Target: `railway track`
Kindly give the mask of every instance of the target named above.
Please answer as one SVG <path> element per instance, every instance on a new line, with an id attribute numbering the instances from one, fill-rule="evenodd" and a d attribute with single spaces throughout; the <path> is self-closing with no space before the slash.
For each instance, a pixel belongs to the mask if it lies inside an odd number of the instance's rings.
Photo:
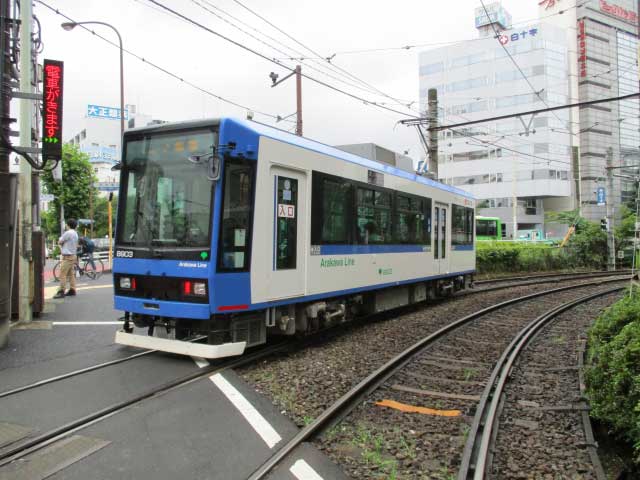
<path id="1" fill-rule="evenodd" d="M 499 422 L 501 406 L 505 401 L 505 394 L 507 382 L 512 375 L 512 370 L 526 348 L 532 341 L 542 328 L 555 319 L 561 314 L 577 306 L 603 296 L 620 291 L 625 287 L 617 287 L 595 293 L 567 302 L 544 313 L 528 324 L 516 334 L 511 342 L 503 352 L 492 371 L 478 405 L 465 447 L 458 476 L 459 480 L 486 478 L 490 471 L 490 463 L 495 443 L 499 430 Z M 605 480 L 601 465 L 596 457 L 592 459 L 597 478 Z M 585 426 L 587 430 L 584 435 L 585 440 L 592 436 L 591 428 Z M 515 444 L 511 446 L 516 449 Z"/>
<path id="2" fill-rule="evenodd" d="M 393 444 L 393 439 L 379 435 L 397 432 L 426 432 L 442 441 L 421 445 L 419 459 L 410 459 L 413 470 L 399 470 L 406 475 L 422 475 L 451 477 L 450 465 L 442 466 L 439 461 L 443 458 L 461 458 L 463 444 L 447 445 L 446 438 L 462 438 L 461 432 L 470 428 L 471 414 L 480 399 L 479 391 L 490 382 L 491 366 L 500 356 L 507 343 L 534 318 L 542 316 L 543 312 L 556 311 L 558 304 L 576 301 L 575 291 L 586 290 L 593 294 L 605 294 L 611 291 L 608 284 L 621 282 L 627 279 L 608 279 L 544 291 L 505 301 L 481 310 L 452 322 L 414 344 L 388 361 L 352 388 L 320 414 L 249 477 L 253 480 L 263 479 L 303 442 L 318 438 L 322 432 L 334 431 L 335 424 L 351 415 L 370 424 L 379 445 Z M 368 453 L 367 461 L 378 461 L 375 472 L 384 473 L 380 468 L 393 462 L 380 452 L 367 451 L 365 446 L 363 453 Z M 322 448 L 329 453 L 342 449 L 340 434 L 319 441 Z M 417 407 L 425 398 L 436 399 L 437 408 L 423 409 Z M 426 415 L 410 416 L 397 411 L 417 411 Z M 429 376 L 419 373 L 426 366 L 432 367 Z M 453 423 L 442 424 L 441 418 L 454 418 Z M 474 375 L 468 377 L 464 371 L 474 370 Z M 350 427 L 358 420 L 349 418 Z M 455 392 L 447 392 L 445 384 L 450 391 L 453 384 Z M 440 427 L 442 435 L 436 435 Z M 461 348 L 466 340 L 467 347 Z M 345 436 L 351 437 L 352 431 Z"/>
<path id="3" fill-rule="evenodd" d="M 14 461 L 24 457 L 87 427 L 106 419 L 142 402 L 154 398 L 198 380 L 229 369 L 239 369 L 256 363 L 260 360 L 277 354 L 287 350 L 301 348 L 299 343 L 287 342 L 262 349 L 239 358 L 221 362 L 167 382 L 130 397 L 125 400 L 117 402 L 45 431 L 39 435 L 11 444 L 0 449 L 0 468 Z M 155 351 L 145 351 L 109 362 L 99 364 L 45 379 L 0 393 L 0 398 L 8 398 L 35 389 L 117 365 L 123 364 L 156 353 Z M 313 342 L 313 338 L 306 338 L 303 343 Z"/>
<path id="4" fill-rule="evenodd" d="M 483 285 L 494 283 L 512 282 L 515 280 L 522 280 L 519 282 L 510 283 L 507 285 L 499 285 L 492 287 L 486 287 L 479 289 L 470 290 L 458 296 L 476 294 L 513 288 L 527 286 L 542 285 L 548 283 L 557 283 L 561 281 L 569 281 L 626 274 L 628 272 L 598 272 L 600 271 L 574 274 L 558 274 L 523 276 L 511 277 L 494 280 L 485 280 L 474 283 Z M 4 398 L 29 390 L 67 379 L 86 374 L 91 372 L 134 360 L 152 354 L 163 354 L 155 350 L 146 350 L 141 352 L 121 358 L 79 369 L 33 382 L 29 384 L 21 386 L 0 392 L 0 399 Z M 205 337 L 192 339 L 192 341 L 198 341 Z"/>
<path id="5" fill-rule="evenodd" d="M 20 459 L 89 426 L 104 420 L 144 401 L 152 399 L 206 377 L 231 369 L 242 367 L 289 348 L 292 342 L 284 342 L 275 345 L 269 346 L 246 355 L 202 368 L 197 371 L 149 389 L 139 394 L 134 395 L 123 401 L 118 402 L 46 431 L 34 437 L 30 437 L 23 441 L 16 442 L 0 449 L 0 468 L 12 462 Z M 20 393 L 7 391 L 4 397 Z M 65 376 L 60 376 L 49 380 L 58 381 Z M 143 354 L 150 354 L 154 351 L 147 351 Z M 95 367 L 104 368 L 104 364 Z M 70 378 L 69 373 L 65 378 Z M 24 386 L 21 391 L 25 391 Z"/>

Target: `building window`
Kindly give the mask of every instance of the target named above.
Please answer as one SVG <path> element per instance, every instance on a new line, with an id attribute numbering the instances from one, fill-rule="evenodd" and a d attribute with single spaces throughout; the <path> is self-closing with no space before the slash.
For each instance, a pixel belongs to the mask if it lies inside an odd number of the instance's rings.
<path id="1" fill-rule="evenodd" d="M 424 65 L 420 67 L 420 75 L 431 75 L 437 73 L 443 72 L 444 70 L 444 63 L 442 62 L 438 62 L 436 63 Z"/>

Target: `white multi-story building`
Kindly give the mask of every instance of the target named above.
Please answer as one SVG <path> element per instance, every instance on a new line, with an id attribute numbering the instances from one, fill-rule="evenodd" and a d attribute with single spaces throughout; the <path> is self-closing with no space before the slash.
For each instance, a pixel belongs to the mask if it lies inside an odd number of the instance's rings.
<path id="1" fill-rule="evenodd" d="M 90 104 L 87 109 L 82 130 L 69 139 L 69 143 L 78 145 L 81 151 L 88 154 L 91 163 L 98 180 L 97 188 L 104 195 L 118 190 L 119 182 L 119 173 L 111 168 L 120 161 L 121 151 L 120 108 L 102 106 Z M 135 105 L 125 105 L 125 128 L 132 128 L 162 122 L 153 120 L 150 116 L 137 113 Z"/>
<path id="2" fill-rule="evenodd" d="M 420 89 L 421 109 L 426 110 L 428 90 L 434 88 L 438 90 L 439 124 L 446 125 L 566 104 L 569 99 L 567 35 L 563 29 L 546 23 L 541 23 L 511 28 L 511 17 L 500 4 L 490 4 L 488 20 L 483 8 L 476 10 L 476 26 L 479 32 L 478 39 L 420 53 Z M 518 230 L 544 230 L 544 211 L 549 203 L 554 209 L 567 210 L 574 208 L 575 194 L 572 179 L 572 136 L 568 110 L 519 118 L 511 118 L 442 131 L 439 136 L 438 176 L 440 181 L 465 189 L 478 198 L 478 215 L 499 216 L 506 225 L 506 238 L 512 238 L 515 224 Z M 499 39 L 495 35 L 494 26 L 499 32 Z"/>
<path id="3" fill-rule="evenodd" d="M 638 16 L 636 0 L 586 0 L 578 2 L 578 6 L 566 5 L 567 0 L 547 0 L 540 2 L 540 17 L 564 30 L 567 34 L 569 50 L 570 88 L 574 95 L 573 101 L 585 101 L 620 96 L 638 92 L 637 36 Z M 572 110 L 571 117 L 576 133 L 575 137 L 580 153 L 576 179 L 580 179 L 578 192 L 581 200 L 581 214 L 590 220 L 597 220 L 605 217 L 605 207 L 597 192 L 606 190 L 606 153 L 610 147 L 616 173 L 634 176 L 640 163 L 640 136 L 639 103 L 637 99 L 599 104 Z M 619 204 L 632 203 L 636 194 L 634 182 L 615 176 L 613 192 L 606 192 L 606 200 L 612 203 L 617 213 Z"/>

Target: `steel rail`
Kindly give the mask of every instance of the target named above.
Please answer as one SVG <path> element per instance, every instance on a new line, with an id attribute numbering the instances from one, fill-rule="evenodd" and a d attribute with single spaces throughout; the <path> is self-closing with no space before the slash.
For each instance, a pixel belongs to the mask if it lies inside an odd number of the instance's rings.
<path id="1" fill-rule="evenodd" d="M 153 353 L 157 353 L 157 350 L 148 350 L 130 356 L 105 362 L 62 374 L 38 381 L 6 391 L 0 392 L 0 399 L 42 386 L 59 381 L 131 360 Z M 570 276 L 570 279 L 578 279 L 589 278 L 599 276 L 610 276 L 626 274 L 628 271 L 612 272 L 608 272 L 594 271 L 596 272 L 573 273 L 535 275 L 530 277 L 523 276 L 511 277 L 506 277 L 502 279 L 492 280 L 485 280 L 474 282 L 475 285 L 479 284 L 505 282 L 513 280 L 522 280 L 530 278 L 547 278 L 565 276 Z M 512 285 L 491 287 L 478 290 L 470 290 L 461 295 L 475 294 L 516 287 L 542 284 L 552 282 L 551 280 L 541 281 L 534 280 L 529 282 L 524 282 Z M 199 337 L 189 341 L 198 341 L 205 337 Z"/>
<path id="2" fill-rule="evenodd" d="M 527 281 L 523 282 L 505 285 L 499 285 L 478 289 L 470 289 L 458 294 L 460 297 L 488 292 L 520 287 L 540 285 L 550 283 L 559 283 L 565 281 L 578 280 L 592 278 L 624 276 L 631 277 L 625 272 L 616 273 L 618 272 L 605 272 L 605 273 L 577 275 L 567 278 L 547 279 Z"/>
<path id="3" fill-rule="evenodd" d="M 560 277 L 585 276 L 587 275 L 592 276 L 603 276 L 615 274 L 631 274 L 631 270 L 620 270 L 615 272 L 598 270 L 599 271 L 569 272 L 548 273 L 542 274 L 537 274 L 526 276 L 499 277 L 494 279 L 487 279 L 475 281 L 472 283 L 475 285 L 480 285 L 490 283 L 499 283 L 511 281 L 526 280 L 533 280 L 545 278 Z"/>
<path id="4" fill-rule="evenodd" d="M 485 476 L 488 463 L 489 450 L 498 428 L 498 409 L 503 397 L 505 386 L 512 368 L 521 353 L 542 327 L 562 313 L 576 306 L 602 296 L 619 291 L 626 287 L 618 287 L 591 294 L 555 307 L 544 313 L 528 324 L 519 332 L 505 349 L 493 370 L 479 402 L 463 453 L 461 465 L 458 474 L 458 480 L 482 480 Z"/>
<path id="5" fill-rule="evenodd" d="M 105 362 L 91 366 L 69 372 L 38 381 L 6 391 L 0 392 L 0 399 L 35 388 L 62 380 L 100 369 L 104 368 L 131 360 L 154 353 L 159 352 L 156 350 L 147 350 L 125 357 Z M 196 342 L 205 338 L 206 336 L 199 336 L 187 341 Z"/>
<path id="6" fill-rule="evenodd" d="M 156 397 L 175 389 L 191 383 L 207 376 L 227 370 L 244 366 L 268 356 L 286 349 L 292 345 L 288 340 L 249 354 L 225 362 L 220 365 L 212 365 L 195 372 L 150 389 L 127 400 L 114 404 L 41 434 L 4 451 L 0 451 L 0 468 L 16 460 L 45 447 L 71 434 L 116 414 L 131 406 L 148 399 Z"/>
<path id="7" fill-rule="evenodd" d="M 331 405 L 312 422 L 303 428 L 250 475 L 247 480 L 260 480 L 266 477 L 274 468 L 303 442 L 322 431 L 328 426 L 349 413 L 359 404 L 359 400 L 375 390 L 419 353 L 445 335 L 468 323 L 487 314 L 511 305 L 543 296 L 565 291 L 627 280 L 628 279 L 612 279 L 608 280 L 600 280 L 589 283 L 561 287 L 531 294 L 502 302 L 480 310 L 453 322 L 415 343 L 374 371 Z"/>

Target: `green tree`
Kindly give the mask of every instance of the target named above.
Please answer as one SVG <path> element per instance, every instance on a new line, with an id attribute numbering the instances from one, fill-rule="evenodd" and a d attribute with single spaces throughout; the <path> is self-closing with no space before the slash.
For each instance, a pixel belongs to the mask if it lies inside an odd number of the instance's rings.
<path id="1" fill-rule="evenodd" d="M 92 194 L 94 199 L 98 197 L 98 192 L 94 185 L 97 180 L 87 154 L 81 152 L 77 146 L 64 143 L 62 151 L 62 182 L 55 182 L 51 171 L 45 171 L 42 176 L 42 181 L 45 193 L 54 194 L 54 199 L 43 223 L 43 227 L 46 231 L 48 236 L 55 236 L 59 234 L 60 205 L 64 204 L 65 218 L 88 218 L 89 214 L 90 197 Z"/>
<path id="2" fill-rule="evenodd" d="M 101 197 L 94 198 L 94 238 L 105 237 L 108 233 L 108 197 Z M 114 229 L 118 204 L 118 197 L 114 195 L 112 202 L 112 214 L 113 212 L 112 225 Z"/>

